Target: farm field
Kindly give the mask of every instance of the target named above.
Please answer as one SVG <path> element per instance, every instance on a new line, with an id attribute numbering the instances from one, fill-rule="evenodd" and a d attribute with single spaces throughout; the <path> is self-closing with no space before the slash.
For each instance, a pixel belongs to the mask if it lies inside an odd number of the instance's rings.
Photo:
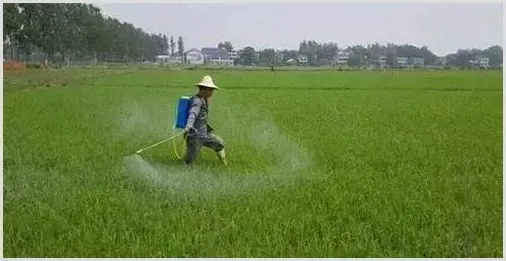
<path id="1" fill-rule="evenodd" d="M 502 257 L 503 236 L 502 71 L 358 71 L 324 72 L 184 70 L 178 71 L 120 69 L 69 69 L 50 71 L 4 72 L 3 109 L 4 257 Z M 210 150 L 204 148 L 194 166 L 183 166 L 174 155 L 172 143 L 166 143 L 135 156 L 135 151 L 172 135 L 176 102 L 180 96 L 196 93 L 194 85 L 208 73 L 222 90 L 215 92 L 210 105 L 210 121 L 216 132 L 225 142 L 230 169 L 223 168 Z"/>

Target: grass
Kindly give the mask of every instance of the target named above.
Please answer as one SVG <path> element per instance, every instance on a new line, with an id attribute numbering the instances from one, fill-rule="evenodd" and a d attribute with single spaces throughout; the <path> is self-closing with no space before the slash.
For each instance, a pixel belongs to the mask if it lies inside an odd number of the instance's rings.
<path id="1" fill-rule="evenodd" d="M 68 71 L 4 73 L 4 257 L 502 257 L 502 71 L 302 72 L 114 70 L 73 69 Z M 207 72 L 223 90 L 212 97 L 211 120 L 217 134 L 225 140 L 231 172 L 219 166 L 215 155 L 204 149 L 195 166 L 188 168 L 178 163 L 168 143 L 145 152 L 142 156 L 133 156 L 133 152 L 169 136 L 177 97 L 195 93 L 193 85 Z"/>

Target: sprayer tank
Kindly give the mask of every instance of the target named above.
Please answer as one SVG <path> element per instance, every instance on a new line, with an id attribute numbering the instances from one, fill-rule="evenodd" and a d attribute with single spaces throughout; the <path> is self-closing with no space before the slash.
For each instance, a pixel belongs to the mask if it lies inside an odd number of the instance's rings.
<path id="1" fill-rule="evenodd" d="M 191 97 L 186 96 L 182 96 L 179 98 L 178 105 L 177 115 L 176 122 L 176 128 L 183 129 L 186 125 L 187 120 L 188 116 L 188 109 L 190 98 Z"/>

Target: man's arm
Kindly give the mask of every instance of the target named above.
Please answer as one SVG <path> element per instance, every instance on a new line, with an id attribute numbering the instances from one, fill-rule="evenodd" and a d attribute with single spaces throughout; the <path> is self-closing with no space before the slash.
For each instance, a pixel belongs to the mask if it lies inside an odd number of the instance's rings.
<path id="1" fill-rule="evenodd" d="M 192 99 L 188 113 L 188 117 L 186 125 L 184 130 L 186 131 L 184 132 L 189 132 L 193 127 L 195 120 L 197 116 L 200 111 L 201 105 L 202 105 L 199 99 Z"/>

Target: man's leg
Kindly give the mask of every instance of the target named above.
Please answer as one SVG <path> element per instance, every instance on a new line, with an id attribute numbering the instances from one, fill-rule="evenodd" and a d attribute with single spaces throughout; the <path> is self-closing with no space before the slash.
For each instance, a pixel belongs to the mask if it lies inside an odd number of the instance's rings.
<path id="1" fill-rule="evenodd" d="M 184 161 L 187 164 L 192 164 L 198 155 L 200 150 L 202 146 L 202 142 L 199 138 L 193 137 L 187 137 L 186 142 L 187 146 L 186 155 Z"/>
<path id="2" fill-rule="evenodd" d="M 213 134 L 209 134 L 205 139 L 203 143 L 203 145 L 210 148 L 216 152 L 219 158 L 224 165 L 227 165 L 226 157 L 225 152 L 224 143 L 223 139 L 218 136 Z"/>

